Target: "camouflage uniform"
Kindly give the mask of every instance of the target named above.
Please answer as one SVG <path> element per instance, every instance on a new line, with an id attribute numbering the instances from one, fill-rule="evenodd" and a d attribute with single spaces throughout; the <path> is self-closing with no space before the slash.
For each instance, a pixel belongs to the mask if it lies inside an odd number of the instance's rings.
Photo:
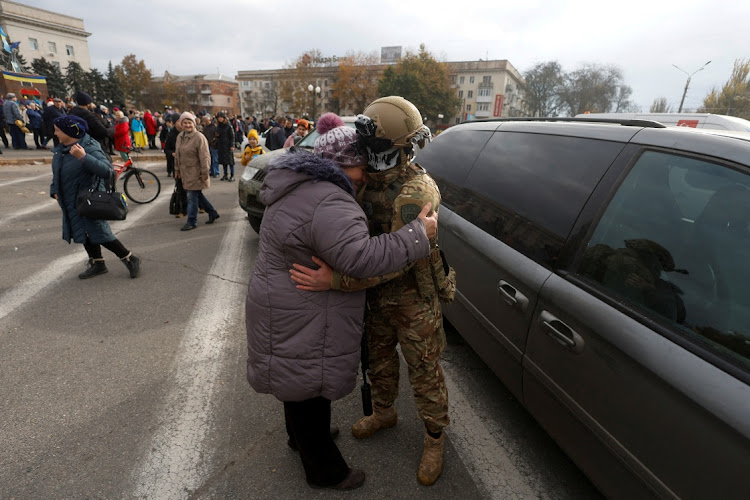
<path id="1" fill-rule="evenodd" d="M 425 258 L 395 273 L 368 279 L 357 279 L 333 273 L 332 284 L 334 288 L 349 291 L 367 288 L 368 309 L 365 320 L 365 330 L 369 339 L 370 365 L 368 373 L 372 384 L 372 398 L 375 405 L 382 408 L 392 406 L 398 395 L 399 371 L 399 359 L 396 347 L 399 343 L 408 367 L 409 375 L 420 417 L 431 432 L 439 432 L 449 423 L 447 390 L 439 359 L 446 343 L 442 320 L 442 311 L 430 269 L 430 258 Z M 416 218 L 425 203 L 430 202 L 435 211 L 439 208 L 440 196 L 438 187 L 429 175 L 418 165 L 405 161 L 400 166 L 382 172 L 368 173 L 368 181 L 363 200 L 363 206 L 370 222 L 372 236 L 395 231 Z"/>

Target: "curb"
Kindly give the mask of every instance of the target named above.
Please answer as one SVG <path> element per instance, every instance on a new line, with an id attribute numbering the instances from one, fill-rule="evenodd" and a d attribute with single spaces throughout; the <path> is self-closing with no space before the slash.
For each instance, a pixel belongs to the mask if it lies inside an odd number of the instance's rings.
<path id="1" fill-rule="evenodd" d="M 0 155 L 0 167 L 5 166 L 30 165 L 34 165 L 51 164 L 52 160 L 52 156 L 39 157 L 37 156 L 30 157 L 4 158 Z M 141 155 L 137 157 L 134 154 L 133 158 L 136 163 L 140 162 L 166 160 L 164 154 L 159 155 Z M 122 158 L 118 155 L 114 156 L 111 156 L 113 162 L 120 163 L 122 162 Z"/>

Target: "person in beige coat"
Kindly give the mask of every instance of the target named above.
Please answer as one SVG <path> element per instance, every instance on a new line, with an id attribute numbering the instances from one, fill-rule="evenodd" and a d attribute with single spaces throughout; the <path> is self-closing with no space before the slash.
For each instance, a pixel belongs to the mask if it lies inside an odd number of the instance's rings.
<path id="1" fill-rule="evenodd" d="M 197 218 L 199 205 L 210 215 L 206 224 L 212 224 L 220 216 L 204 195 L 202 191 L 210 187 L 209 173 L 211 161 L 208 143 L 204 135 L 196 130 L 195 116 L 188 112 L 184 112 L 180 117 L 180 123 L 182 130 L 176 139 L 175 164 L 175 178 L 182 180 L 183 188 L 187 191 L 188 203 L 188 218 L 186 223 L 180 230 L 185 231 L 197 228 Z"/>

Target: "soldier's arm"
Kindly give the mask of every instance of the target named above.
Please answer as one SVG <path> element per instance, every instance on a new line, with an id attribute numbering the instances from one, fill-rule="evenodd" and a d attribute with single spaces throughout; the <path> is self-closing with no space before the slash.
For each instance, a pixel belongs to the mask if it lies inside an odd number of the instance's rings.
<path id="1" fill-rule="evenodd" d="M 358 279 L 333 271 L 330 280 L 331 289 L 349 292 L 357 291 L 376 286 L 384 283 L 404 275 L 415 265 L 412 263 L 397 271 L 379 276 L 375 277 Z"/>
<path id="2" fill-rule="evenodd" d="M 416 218 L 426 203 L 428 202 L 432 203 L 433 211 L 437 211 L 441 200 L 437 187 L 429 177 L 413 179 L 403 185 L 398 195 L 394 201 L 394 210 L 391 228 L 391 232 L 396 231 Z"/>

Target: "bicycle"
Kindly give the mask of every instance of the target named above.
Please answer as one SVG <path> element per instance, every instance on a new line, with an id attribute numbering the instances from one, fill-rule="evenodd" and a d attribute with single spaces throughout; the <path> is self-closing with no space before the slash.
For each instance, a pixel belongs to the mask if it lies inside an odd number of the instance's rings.
<path id="1" fill-rule="evenodd" d="M 136 203 L 141 204 L 150 203 L 158 197 L 161 189 L 161 185 L 157 176 L 152 172 L 148 170 L 139 168 L 134 166 L 132 158 L 129 158 L 124 164 L 113 163 L 115 175 L 115 182 L 123 173 L 123 186 L 124 192 L 128 199 Z M 130 181 L 135 178 L 135 182 Z"/>

